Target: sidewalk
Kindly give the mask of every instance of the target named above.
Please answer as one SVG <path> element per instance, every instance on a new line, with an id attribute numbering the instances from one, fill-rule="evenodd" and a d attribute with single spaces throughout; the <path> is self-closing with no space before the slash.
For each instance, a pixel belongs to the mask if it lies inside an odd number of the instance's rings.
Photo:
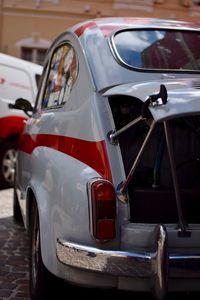
<path id="1" fill-rule="evenodd" d="M 12 299 L 19 300 L 29 300 L 29 286 L 28 263 L 28 240 L 23 226 L 14 222 L 12 215 L 12 189 L 0 191 L 0 300 Z"/>

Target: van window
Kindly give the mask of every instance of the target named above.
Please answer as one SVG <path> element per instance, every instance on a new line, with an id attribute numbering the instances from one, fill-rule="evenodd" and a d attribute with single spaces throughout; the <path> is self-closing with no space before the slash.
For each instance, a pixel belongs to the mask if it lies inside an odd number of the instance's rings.
<path id="1" fill-rule="evenodd" d="M 26 72 L 20 69 L 19 69 L 5 65 L 0 64 L 0 94 L 2 98 L 11 100 L 15 101 L 17 98 L 22 97 L 27 99 L 30 100 L 33 98 L 31 80 Z"/>
<path id="2" fill-rule="evenodd" d="M 41 75 L 40 74 L 36 74 L 35 77 L 37 88 L 39 87 L 40 79 L 41 79 Z"/>
<path id="3" fill-rule="evenodd" d="M 77 76 L 77 61 L 76 57 L 75 52 L 71 44 L 64 44 L 56 49 L 51 59 L 50 68 L 46 84 L 45 91 L 42 104 L 42 108 L 53 108 L 62 105 L 68 101 L 72 88 Z"/>

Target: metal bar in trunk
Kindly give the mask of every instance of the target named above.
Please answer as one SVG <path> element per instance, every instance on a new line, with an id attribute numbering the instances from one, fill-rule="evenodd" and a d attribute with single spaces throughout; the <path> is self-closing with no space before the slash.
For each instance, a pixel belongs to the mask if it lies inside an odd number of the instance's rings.
<path id="1" fill-rule="evenodd" d="M 172 142 L 172 140 L 170 128 L 168 121 L 164 121 L 164 127 L 166 140 L 169 157 L 171 170 L 173 183 L 174 187 L 176 201 L 177 209 L 178 216 L 180 229 L 183 234 L 187 232 L 188 234 L 189 232 L 187 229 L 186 223 L 183 216 L 183 211 L 181 201 L 180 191 L 178 179 L 176 169 L 174 154 Z"/>
<path id="2" fill-rule="evenodd" d="M 126 179 L 122 184 L 120 187 L 120 189 L 119 193 L 123 195 L 127 190 L 129 184 L 132 178 L 136 168 L 139 162 L 145 148 L 150 138 L 156 123 L 155 121 L 152 121 L 152 123 L 148 132 L 140 149 L 136 158 L 128 175 Z M 121 197 L 120 194 L 119 197 Z"/>
<path id="3" fill-rule="evenodd" d="M 117 137 L 121 134 L 127 130 L 135 124 L 144 119 L 142 116 L 139 116 L 139 117 L 128 123 L 128 124 L 116 131 L 109 132 L 108 137 L 111 144 L 116 144 L 117 141 L 116 140 Z"/>

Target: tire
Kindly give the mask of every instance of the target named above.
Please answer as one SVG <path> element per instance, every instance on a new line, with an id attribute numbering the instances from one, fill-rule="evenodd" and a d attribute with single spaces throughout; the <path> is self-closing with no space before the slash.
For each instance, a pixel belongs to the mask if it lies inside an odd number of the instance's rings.
<path id="1" fill-rule="evenodd" d="M 21 212 L 19 204 L 17 194 L 16 189 L 14 186 L 13 193 L 13 215 L 14 221 L 18 223 L 22 223 L 23 221 Z"/>
<path id="2" fill-rule="evenodd" d="M 56 293 L 56 286 L 58 279 L 52 274 L 48 271 L 44 265 L 42 260 L 41 249 L 40 237 L 39 218 L 37 206 L 35 201 L 33 202 L 32 213 L 31 225 L 30 232 L 30 291 L 31 299 L 33 300 L 56 299 L 56 294 L 54 298 L 54 293 Z"/>
<path id="3" fill-rule="evenodd" d="M 0 147 L 0 188 L 6 188 L 13 187 L 14 183 L 15 173 L 15 167 L 17 151 L 17 140 L 14 140 L 14 139 L 7 142 Z"/>

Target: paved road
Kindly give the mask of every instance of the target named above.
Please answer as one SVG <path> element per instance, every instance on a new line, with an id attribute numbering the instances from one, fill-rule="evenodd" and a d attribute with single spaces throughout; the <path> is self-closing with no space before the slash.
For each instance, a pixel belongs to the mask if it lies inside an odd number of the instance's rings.
<path id="1" fill-rule="evenodd" d="M 14 222 L 12 214 L 12 189 L 0 191 L 0 300 L 30 300 L 29 290 L 28 257 L 28 240 L 25 232 L 23 226 Z M 109 291 L 107 290 L 103 293 L 95 289 L 89 291 L 86 289 L 82 289 L 64 284 L 61 284 L 56 290 L 60 292 L 57 295 L 56 299 L 60 300 L 60 299 L 64 300 L 70 292 L 74 294 L 78 291 L 78 295 L 84 295 L 84 298 L 89 298 L 94 297 L 96 300 L 113 298 L 117 300 L 125 298 L 130 299 L 130 298 L 139 299 L 141 298 L 141 294 L 124 292 L 119 291 L 115 292 Z M 195 294 L 169 294 L 166 300 L 175 300 L 179 299 L 184 300 L 195 300 L 200 299 L 200 293 Z M 142 294 L 144 300 L 154 300 L 149 294 Z"/>
<path id="2" fill-rule="evenodd" d="M 0 191 L 0 300 L 5 299 L 11 299 L 20 300 L 24 299 L 29 300 L 29 287 L 28 264 L 28 241 L 26 235 L 22 226 L 13 222 L 12 211 L 12 189 L 8 189 L 6 190 Z"/>

